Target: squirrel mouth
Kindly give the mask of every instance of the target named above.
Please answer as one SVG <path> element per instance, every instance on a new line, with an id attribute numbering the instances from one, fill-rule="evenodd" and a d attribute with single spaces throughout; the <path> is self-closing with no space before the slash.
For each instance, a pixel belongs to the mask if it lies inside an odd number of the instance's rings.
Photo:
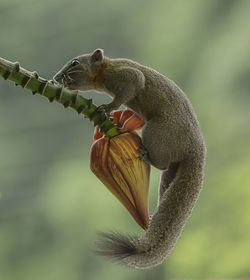
<path id="1" fill-rule="evenodd" d="M 53 77 L 53 81 L 60 84 L 65 85 L 63 86 L 70 88 L 74 83 L 76 81 L 67 74 L 65 73 L 59 73 L 61 74 L 57 74 Z"/>
<path id="2" fill-rule="evenodd" d="M 74 81 L 75 82 L 73 78 L 72 78 L 67 74 L 63 73 L 62 76 L 62 83 L 65 85 L 63 86 L 70 87 L 73 83 L 74 85 Z"/>

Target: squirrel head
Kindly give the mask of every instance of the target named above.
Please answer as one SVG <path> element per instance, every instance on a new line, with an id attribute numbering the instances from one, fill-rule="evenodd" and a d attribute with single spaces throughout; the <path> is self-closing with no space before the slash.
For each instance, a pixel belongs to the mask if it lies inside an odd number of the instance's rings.
<path id="1" fill-rule="evenodd" d="M 104 53 L 102 49 L 96 49 L 93 53 L 81 55 L 72 59 L 65 64 L 56 74 L 52 79 L 57 83 L 62 84 L 66 87 L 72 90 L 78 90 L 85 91 L 92 90 L 97 88 L 99 84 L 103 82 L 103 67 Z"/>

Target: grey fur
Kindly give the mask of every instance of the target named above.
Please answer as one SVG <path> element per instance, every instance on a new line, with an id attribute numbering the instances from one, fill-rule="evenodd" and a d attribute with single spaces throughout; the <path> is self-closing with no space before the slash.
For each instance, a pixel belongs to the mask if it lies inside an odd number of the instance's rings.
<path id="1" fill-rule="evenodd" d="M 142 150 L 147 152 L 142 156 L 154 166 L 163 171 L 159 188 L 159 198 L 158 205 L 152 217 L 149 229 L 139 238 L 126 237 L 119 234 L 104 234 L 98 244 L 99 248 L 98 253 L 128 266 L 141 269 L 154 267 L 162 262 L 171 252 L 180 236 L 198 198 L 203 184 L 206 153 L 206 148 L 198 120 L 191 104 L 182 90 L 171 80 L 154 70 L 128 59 L 111 59 L 104 56 L 102 50 L 96 50 L 91 54 L 83 55 L 76 58 L 81 62 L 73 68 L 70 60 L 54 77 L 57 82 L 62 82 L 71 89 L 77 89 L 85 91 L 94 90 L 108 94 L 114 99 L 111 103 L 102 105 L 101 109 L 107 114 L 124 104 L 139 114 L 145 123 L 142 133 Z"/>

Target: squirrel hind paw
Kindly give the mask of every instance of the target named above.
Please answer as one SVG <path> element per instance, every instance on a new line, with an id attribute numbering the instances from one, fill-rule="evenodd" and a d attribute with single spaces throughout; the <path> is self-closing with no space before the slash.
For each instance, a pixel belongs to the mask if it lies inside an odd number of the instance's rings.
<path id="1" fill-rule="evenodd" d="M 144 146 L 141 146 L 138 150 L 140 154 L 138 157 L 140 160 L 143 160 L 148 163 L 151 164 L 150 158 L 149 157 L 148 152 Z"/>

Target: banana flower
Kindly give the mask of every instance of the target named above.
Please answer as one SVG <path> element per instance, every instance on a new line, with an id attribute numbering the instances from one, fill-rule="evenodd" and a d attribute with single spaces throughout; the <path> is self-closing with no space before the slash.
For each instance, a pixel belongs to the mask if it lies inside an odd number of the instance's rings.
<path id="1" fill-rule="evenodd" d="M 131 110 L 120 110 L 110 113 L 113 118 L 113 122 L 117 124 L 121 133 L 117 136 L 113 137 L 105 137 L 98 127 L 95 128 L 94 137 L 95 142 L 92 145 L 90 152 L 90 167 L 92 171 L 102 182 L 119 200 L 126 208 L 135 220 L 143 229 L 147 229 L 149 221 L 148 214 L 148 195 L 150 171 L 150 165 L 140 158 L 139 148 L 141 147 L 141 138 L 134 131 L 142 128 L 144 124 L 143 120 Z"/>

